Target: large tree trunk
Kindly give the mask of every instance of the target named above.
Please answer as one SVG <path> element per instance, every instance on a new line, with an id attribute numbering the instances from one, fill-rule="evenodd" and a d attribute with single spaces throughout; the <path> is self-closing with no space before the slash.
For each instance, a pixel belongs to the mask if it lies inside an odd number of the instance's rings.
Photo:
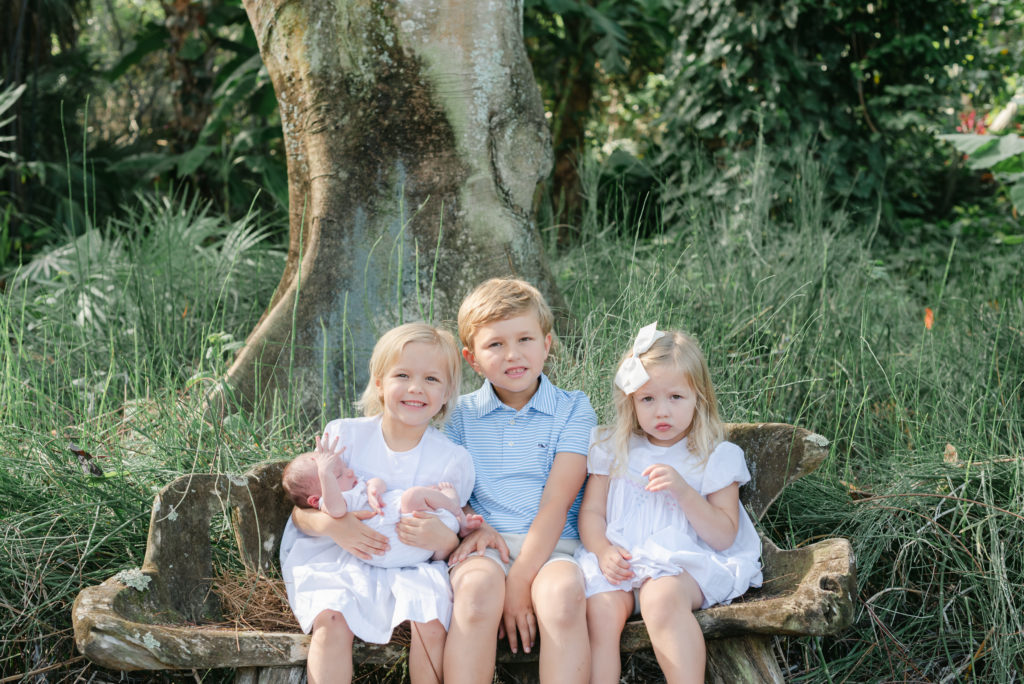
<path id="1" fill-rule="evenodd" d="M 285 272 L 269 307 L 228 372 L 226 389 L 246 405 L 267 406 L 276 396 L 297 399 L 310 420 L 336 416 L 366 380 L 366 361 L 376 337 L 394 324 L 415 319 L 453 322 L 461 298 L 483 278 L 516 273 L 558 301 L 533 218 L 533 194 L 551 166 L 550 138 L 539 93 L 522 44 L 522 0 L 245 0 L 245 5 L 279 101 L 289 174 L 290 242 Z"/>

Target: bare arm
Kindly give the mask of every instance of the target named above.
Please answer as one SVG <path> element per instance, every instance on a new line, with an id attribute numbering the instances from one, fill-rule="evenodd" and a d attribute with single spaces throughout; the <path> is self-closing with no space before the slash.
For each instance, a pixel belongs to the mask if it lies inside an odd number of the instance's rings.
<path id="1" fill-rule="evenodd" d="M 674 497 L 688 522 L 703 541 L 717 551 L 723 551 L 732 545 L 737 535 L 739 520 L 739 485 L 735 482 L 705 497 L 686 482 L 679 473 L 669 466 L 662 464 L 656 464 L 648 467 L 642 474 L 649 478 L 647 489 L 651 491 L 669 491 Z"/>
<path id="2" fill-rule="evenodd" d="M 504 625 L 512 652 L 517 652 L 517 630 L 527 653 L 535 641 L 536 631 L 531 594 L 531 586 L 537 573 L 550 556 L 564 528 L 568 512 L 586 478 L 586 459 L 585 455 L 568 452 L 558 452 L 555 457 L 543 491 L 538 511 L 524 540 L 522 550 L 510 568 L 506 582 L 506 595 L 504 617 Z"/>
<path id="3" fill-rule="evenodd" d="M 354 511 L 340 518 L 333 518 L 317 510 L 293 508 L 292 517 L 293 522 L 300 531 L 311 536 L 327 536 L 344 549 L 359 558 L 369 560 L 371 556 L 383 554 L 389 547 L 386 537 L 376 532 L 360 521 L 374 515 L 373 511 Z"/>
<path id="4" fill-rule="evenodd" d="M 611 480 L 607 475 L 591 474 L 588 478 L 578 521 L 581 540 L 586 548 L 597 556 L 601 570 L 610 582 L 617 583 L 632 578 L 634 574 L 629 563 L 631 556 L 627 550 L 610 542 L 606 536 L 607 524 L 607 498 Z"/>
<path id="5" fill-rule="evenodd" d="M 334 518 L 340 518 L 347 513 L 348 508 L 336 476 L 333 471 L 341 452 L 344 448 L 338 451 L 323 451 L 317 450 L 314 454 L 321 491 L 321 495 L 319 503 L 321 510 Z"/>
<path id="6" fill-rule="evenodd" d="M 435 514 L 421 511 L 415 513 L 410 517 L 403 516 L 396 525 L 396 532 L 399 540 L 406 544 L 434 551 L 433 560 L 447 560 L 453 550 L 459 546 L 459 536 L 447 527 Z"/>

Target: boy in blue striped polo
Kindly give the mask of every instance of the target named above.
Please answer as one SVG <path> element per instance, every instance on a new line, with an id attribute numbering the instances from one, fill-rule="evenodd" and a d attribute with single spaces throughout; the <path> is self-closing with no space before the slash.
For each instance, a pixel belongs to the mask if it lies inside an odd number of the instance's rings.
<path id="1" fill-rule="evenodd" d="M 584 392 L 557 389 L 542 372 L 552 341 L 552 313 L 538 290 L 521 279 L 492 279 L 478 286 L 462 303 L 457 317 L 464 358 L 485 380 L 479 390 L 461 397 L 445 428 L 448 437 L 471 452 L 477 479 L 468 505 L 486 521 L 482 528 L 468 535 L 450 557 L 454 610 L 445 650 L 444 671 L 448 682 L 491 682 L 497 639 L 504 633 L 512 651 L 530 652 L 541 635 L 540 674 L 541 682 L 587 682 L 590 662 L 583 577 L 572 555 L 579 544 L 577 517 L 584 483 L 590 432 L 597 418 Z"/>

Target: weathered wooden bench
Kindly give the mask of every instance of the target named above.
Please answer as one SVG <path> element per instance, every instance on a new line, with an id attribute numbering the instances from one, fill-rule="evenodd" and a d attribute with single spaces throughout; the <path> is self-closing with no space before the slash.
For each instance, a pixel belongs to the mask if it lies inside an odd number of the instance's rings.
<path id="1" fill-rule="evenodd" d="M 155 497 L 144 564 L 133 581 L 121 573 L 102 584 L 82 590 L 74 603 L 72 620 L 79 650 L 97 664 L 117 670 L 236 668 L 236 683 L 302 682 L 310 637 L 298 631 L 261 631 L 224 626 L 219 598 L 211 589 L 212 568 L 211 523 L 217 516 L 230 515 L 243 564 L 252 573 L 275 573 L 280 535 L 291 507 L 283 495 L 280 478 L 283 461 L 260 465 L 243 476 L 197 474 L 183 476 L 170 483 Z M 763 542 L 764 585 L 727 606 L 716 606 L 696 614 L 708 642 L 708 682 L 765 681 L 782 682 L 782 674 L 771 649 L 771 635 L 828 635 L 844 629 L 851 621 L 855 591 L 855 563 L 848 541 L 837 537 L 792 550 L 781 550 L 766 538 Z M 827 439 L 806 430 L 783 424 L 730 424 L 727 437 L 744 449 L 753 480 L 741 490 L 741 499 L 757 520 L 787 484 L 815 470 L 827 454 Z M 402 646 L 394 642 L 383 646 L 356 643 L 354 659 L 366 663 L 393 664 L 402 654 Z M 642 620 L 628 622 L 622 638 L 623 653 L 651 648 Z M 499 649 L 498 660 L 521 671 L 535 654 L 514 656 L 505 648 Z"/>

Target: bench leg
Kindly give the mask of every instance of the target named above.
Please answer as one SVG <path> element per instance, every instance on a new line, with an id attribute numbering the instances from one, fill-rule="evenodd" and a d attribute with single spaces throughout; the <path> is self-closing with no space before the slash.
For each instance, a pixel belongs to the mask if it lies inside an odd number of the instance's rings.
<path id="1" fill-rule="evenodd" d="M 234 684 L 305 684 L 306 680 L 305 666 L 291 666 L 289 667 L 249 667 L 237 669 Z"/>
<path id="2" fill-rule="evenodd" d="M 752 635 L 740 637 L 707 640 L 707 664 L 705 678 L 705 683 L 722 684 L 759 684 L 763 683 L 782 684 L 785 680 L 773 653 L 770 637 Z"/>

